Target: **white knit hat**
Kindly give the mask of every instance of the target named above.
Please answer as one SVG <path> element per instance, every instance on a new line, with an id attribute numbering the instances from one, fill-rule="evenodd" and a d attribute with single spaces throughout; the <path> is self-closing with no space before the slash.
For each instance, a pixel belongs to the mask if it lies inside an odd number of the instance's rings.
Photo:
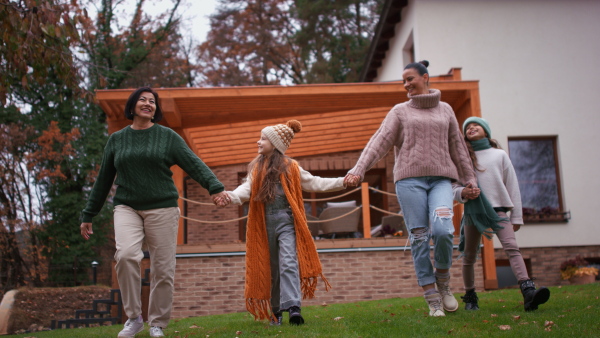
<path id="1" fill-rule="evenodd" d="M 273 145 L 273 146 L 283 154 L 288 149 L 295 134 L 301 131 L 302 127 L 301 123 L 296 120 L 290 120 L 285 124 L 277 124 L 279 125 L 265 127 L 261 132 L 266 136 Z"/>

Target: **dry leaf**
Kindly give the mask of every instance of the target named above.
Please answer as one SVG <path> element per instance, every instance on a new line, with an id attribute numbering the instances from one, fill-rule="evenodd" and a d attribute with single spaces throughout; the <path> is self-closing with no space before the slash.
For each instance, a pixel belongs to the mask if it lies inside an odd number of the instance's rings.
<path id="1" fill-rule="evenodd" d="M 320 305 L 324 307 L 328 306 L 328 304 L 324 302 Z"/>
<path id="2" fill-rule="evenodd" d="M 515 320 L 519 320 L 521 317 L 518 315 L 514 315 L 516 316 L 513 316 L 514 321 Z"/>
<path id="3" fill-rule="evenodd" d="M 446 333 L 451 334 L 452 333 L 453 329 L 451 329 Z"/>
<path id="4" fill-rule="evenodd" d="M 545 321 L 544 327 L 545 326 L 550 326 L 554 325 L 554 322 L 552 321 Z"/>
<path id="5" fill-rule="evenodd" d="M 194 324 L 188 328 L 193 329 L 199 328 L 201 329 L 203 328 L 198 326 Z"/>
<path id="6" fill-rule="evenodd" d="M 492 319 L 493 318 L 498 317 L 498 315 L 496 314 L 491 314 Z"/>
<path id="7" fill-rule="evenodd" d="M 498 326 L 500 330 L 509 330 L 511 329 L 510 325 L 502 325 Z"/>
<path id="8" fill-rule="evenodd" d="M 502 299 L 498 299 L 498 302 L 504 302 L 506 301 Z"/>
<path id="9" fill-rule="evenodd" d="M 488 320 L 483 320 L 484 323 L 488 323 Z"/>
<path id="10" fill-rule="evenodd" d="M 558 315 L 559 318 L 561 318 L 565 317 L 565 315 Z"/>
<path id="11" fill-rule="evenodd" d="M 552 331 L 551 327 L 547 327 L 546 326 L 545 331 L 551 332 L 549 331 Z"/>
<path id="12" fill-rule="evenodd" d="M 344 318 L 345 317 L 337 317 L 333 318 L 333 320 L 338 321 Z"/>

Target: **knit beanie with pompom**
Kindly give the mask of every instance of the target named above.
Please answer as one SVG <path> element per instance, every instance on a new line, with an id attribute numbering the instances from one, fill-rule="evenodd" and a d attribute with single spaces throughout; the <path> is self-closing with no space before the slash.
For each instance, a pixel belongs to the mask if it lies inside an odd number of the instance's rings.
<path id="1" fill-rule="evenodd" d="M 265 135 L 277 150 L 284 154 L 287 149 L 288 149 L 295 134 L 301 131 L 302 127 L 301 123 L 296 120 L 290 120 L 285 124 L 277 124 L 279 125 L 265 127 L 261 132 Z"/>

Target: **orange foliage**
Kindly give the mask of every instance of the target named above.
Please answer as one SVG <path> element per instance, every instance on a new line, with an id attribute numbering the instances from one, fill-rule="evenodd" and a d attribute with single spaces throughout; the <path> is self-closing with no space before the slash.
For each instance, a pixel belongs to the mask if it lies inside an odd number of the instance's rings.
<path id="1" fill-rule="evenodd" d="M 37 179 L 49 178 L 53 183 L 56 179 L 68 179 L 61 170 L 61 163 L 65 161 L 70 157 L 76 155 L 71 142 L 77 140 L 81 135 L 77 128 L 72 129 L 71 132 L 63 133 L 60 130 L 56 121 L 52 121 L 47 130 L 43 131 L 42 135 L 37 140 L 40 149 L 32 153 L 27 157 L 29 161 L 28 166 L 30 170 L 36 167 L 41 168 L 37 174 Z M 53 168 L 45 168 L 41 165 L 48 162 L 53 163 Z"/>

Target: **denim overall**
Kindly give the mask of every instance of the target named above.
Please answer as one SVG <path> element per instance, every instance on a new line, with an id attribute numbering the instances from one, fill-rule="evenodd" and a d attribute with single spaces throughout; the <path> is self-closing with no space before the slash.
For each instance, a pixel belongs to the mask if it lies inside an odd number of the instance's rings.
<path id="1" fill-rule="evenodd" d="M 293 306 L 301 307 L 301 296 L 299 272 L 296 248 L 296 240 L 294 222 L 291 209 L 280 183 L 277 186 L 277 195 L 273 201 L 265 204 L 265 213 L 266 227 L 270 252 L 271 284 L 271 301 L 273 313 L 286 310 Z"/>

